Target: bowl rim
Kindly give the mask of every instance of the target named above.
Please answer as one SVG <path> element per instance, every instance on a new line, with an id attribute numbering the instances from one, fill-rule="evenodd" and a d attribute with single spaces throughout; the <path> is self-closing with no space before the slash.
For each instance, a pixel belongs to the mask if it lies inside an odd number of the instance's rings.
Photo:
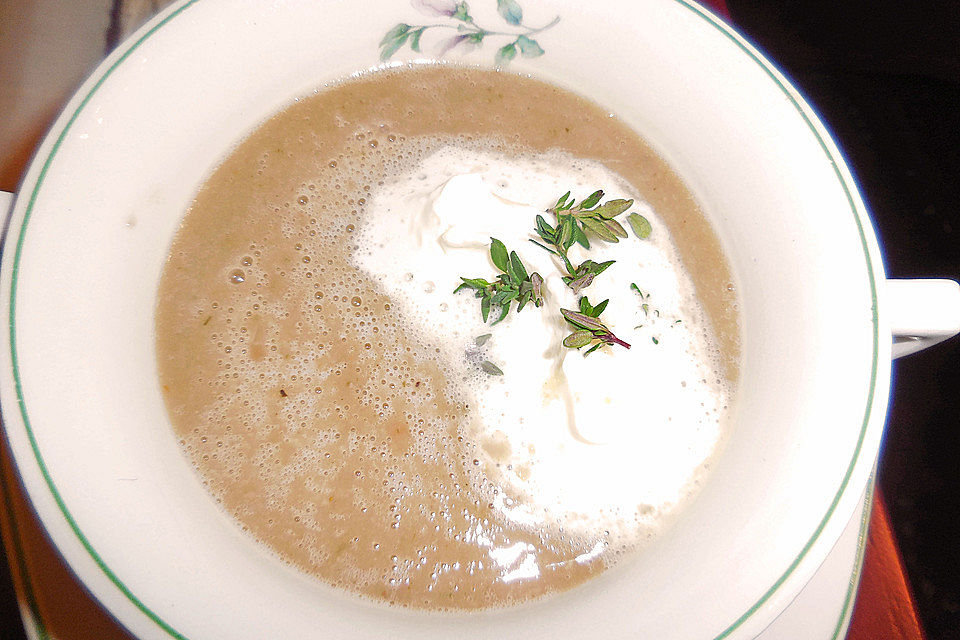
<path id="1" fill-rule="evenodd" d="M 25 460 L 14 457 L 18 464 L 35 463 L 44 482 L 44 487 L 26 487 L 32 503 L 37 491 L 47 491 L 78 542 L 102 573 L 126 599 L 170 637 L 182 640 L 187 639 L 140 600 L 105 562 L 78 525 L 52 479 L 32 428 L 19 374 L 16 327 L 16 297 L 21 254 L 34 205 L 49 168 L 73 124 L 104 83 L 146 40 L 201 0 L 181 0 L 154 17 L 97 67 L 62 111 L 38 148 L 19 188 L 19 196 L 5 223 L 2 254 L 12 250 L 12 258 L 3 260 L 3 271 L 10 273 L 10 296 L 1 302 L 7 307 L 9 362 L 5 356 L 2 366 L 11 370 L 17 408 L 17 428 L 23 426 L 32 457 Z M 878 281 L 884 278 L 877 240 L 859 189 L 829 131 L 815 111 L 780 70 L 742 35 L 708 10 L 689 0 L 664 0 L 684 7 L 716 30 L 764 71 L 804 121 L 832 166 L 855 220 L 866 265 L 872 304 L 872 363 L 864 413 L 853 455 L 830 505 L 810 537 L 781 575 L 756 602 L 713 639 L 718 640 L 729 637 L 762 609 L 794 574 L 814 546 L 825 542 L 821 538 L 850 484 L 855 468 L 864 461 L 863 453 L 875 452 L 879 444 L 879 429 L 873 430 L 875 441 L 867 442 L 870 425 L 884 417 L 873 410 L 886 404 L 876 395 L 887 393 L 886 386 L 878 384 L 889 371 L 888 360 L 881 359 Z M 4 427 L 9 430 L 13 424 L 4 419 Z"/>

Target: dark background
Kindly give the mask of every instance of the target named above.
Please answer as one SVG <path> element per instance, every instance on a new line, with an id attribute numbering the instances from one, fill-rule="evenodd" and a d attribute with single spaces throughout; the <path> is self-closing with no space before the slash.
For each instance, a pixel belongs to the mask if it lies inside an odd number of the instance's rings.
<path id="1" fill-rule="evenodd" d="M 733 24 L 771 58 L 816 108 L 846 156 L 876 223 L 889 277 L 960 277 L 960 2 L 930 1 L 810 3 L 798 0 L 727 1 Z M 893 392 L 879 476 L 922 623 L 931 640 L 960 638 L 960 416 L 960 339 L 956 339 L 895 363 Z M 0 639 L 23 638 L 5 556 L 0 553 Z"/>
<path id="2" fill-rule="evenodd" d="M 755 2 L 727 0 L 733 23 L 775 61 L 816 108 L 845 154 L 873 217 L 890 277 L 947 277 L 960 280 L 960 2 L 843 2 L 824 4 L 790 0 Z M 931 639 L 960 638 L 960 339 L 954 339 L 894 364 L 894 383 L 878 482 L 886 499 L 922 624 Z"/>

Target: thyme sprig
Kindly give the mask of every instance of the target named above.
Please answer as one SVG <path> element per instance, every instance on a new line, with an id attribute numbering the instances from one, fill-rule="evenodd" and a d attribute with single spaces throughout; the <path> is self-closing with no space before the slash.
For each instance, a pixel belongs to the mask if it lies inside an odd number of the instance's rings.
<path id="1" fill-rule="evenodd" d="M 487 323 L 492 306 L 499 307 L 500 316 L 491 324 L 497 324 L 507 316 L 513 301 L 517 300 L 517 312 L 521 311 L 527 303 L 532 301 L 537 308 L 543 305 L 542 289 L 543 279 L 537 272 L 529 274 L 516 252 L 508 252 L 503 242 L 491 237 L 490 255 L 494 264 L 501 272 L 493 283 L 481 278 L 461 278 L 462 282 L 454 291 L 473 290 L 480 300 L 482 320 Z"/>
<path id="2" fill-rule="evenodd" d="M 596 276 L 612 265 L 614 261 L 598 263 L 589 259 L 575 267 L 568 258 L 568 251 L 576 243 L 587 249 L 591 247 L 587 233 L 603 241 L 614 243 L 627 236 L 627 232 L 614 218 L 630 208 L 634 200 L 615 199 L 599 204 L 605 192 L 597 190 L 579 203 L 570 197 L 569 191 L 558 200 L 555 206 L 546 211 L 555 215 L 556 225 L 551 226 L 541 214 L 536 217 L 535 231 L 544 243 L 531 239 L 533 243 L 561 259 L 566 270 L 563 280 L 576 294 L 591 284 Z"/>
<path id="3" fill-rule="evenodd" d="M 595 306 L 591 305 L 587 297 L 583 296 L 579 300 L 580 311 L 575 311 L 564 309 L 560 310 L 566 321 L 577 329 L 563 340 L 563 347 L 578 349 L 588 345 L 593 345 L 584 353 L 585 357 L 605 344 L 616 344 L 628 349 L 632 346 L 615 336 L 611 330 L 599 320 L 599 316 L 607 306 L 609 299 L 603 301 Z"/>
<path id="4" fill-rule="evenodd" d="M 627 231 L 614 219 L 633 205 L 633 200 L 613 199 L 601 204 L 604 192 L 598 189 L 578 204 L 567 191 L 546 213 L 552 213 L 557 223 L 550 225 L 542 215 L 536 215 L 535 230 L 542 242 L 530 238 L 531 242 L 561 259 L 564 269 L 562 280 L 576 295 L 589 286 L 597 276 L 614 264 L 614 260 L 599 262 L 587 259 L 574 267 L 567 254 L 575 243 L 590 250 L 590 237 L 612 243 L 628 237 Z M 493 263 L 501 272 L 493 282 L 480 278 L 461 278 L 462 283 L 453 291 L 472 290 L 480 300 L 482 320 L 487 323 L 492 307 L 499 306 L 499 316 L 492 324 L 497 324 L 508 315 L 512 302 L 516 299 L 518 313 L 529 301 L 539 308 L 543 303 L 542 288 L 544 279 L 537 273 L 529 274 L 516 252 L 508 252 L 503 242 L 491 236 L 490 255 Z M 608 305 L 609 299 L 593 306 L 585 295 L 579 298 L 579 310 L 560 309 L 562 316 L 575 330 L 563 340 L 563 346 L 574 349 L 589 346 L 585 356 L 605 345 L 619 345 L 628 349 L 632 346 L 618 337 L 598 318 Z M 625 219 L 639 240 L 649 237 L 651 230 L 650 221 L 635 212 Z M 501 375 L 502 371 L 495 364 L 484 361 L 482 369 L 491 375 Z M 491 335 L 485 334 L 476 340 L 480 347 Z M 631 282 L 631 288 L 644 296 L 635 283 Z M 648 311 L 648 305 L 643 303 L 644 311 Z"/>

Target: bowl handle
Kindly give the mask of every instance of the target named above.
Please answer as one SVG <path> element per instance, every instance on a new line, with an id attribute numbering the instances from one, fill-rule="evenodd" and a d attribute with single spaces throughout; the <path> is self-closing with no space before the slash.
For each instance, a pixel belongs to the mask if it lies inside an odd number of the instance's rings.
<path id="1" fill-rule="evenodd" d="M 886 298 L 891 320 L 891 329 L 893 338 L 892 355 L 894 359 L 917 352 L 947 339 L 960 333 L 960 283 L 947 279 L 926 279 L 900 280 L 892 279 L 886 281 Z"/>

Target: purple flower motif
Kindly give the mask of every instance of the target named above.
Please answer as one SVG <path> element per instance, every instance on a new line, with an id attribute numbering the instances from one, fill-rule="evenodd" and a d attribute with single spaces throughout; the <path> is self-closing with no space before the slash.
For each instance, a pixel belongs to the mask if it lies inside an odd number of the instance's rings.
<path id="1" fill-rule="evenodd" d="M 457 10 L 457 3 L 453 0 L 411 0 L 411 4 L 423 14 L 435 16 L 445 16 L 450 17 L 454 16 Z"/>
<path id="2" fill-rule="evenodd" d="M 441 57 L 456 47 L 460 46 L 462 53 L 468 53 L 478 47 L 482 41 L 482 36 L 475 33 L 469 33 L 467 34 L 459 34 L 446 39 L 440 42 L 436 52 L 437 57 Z"/>

